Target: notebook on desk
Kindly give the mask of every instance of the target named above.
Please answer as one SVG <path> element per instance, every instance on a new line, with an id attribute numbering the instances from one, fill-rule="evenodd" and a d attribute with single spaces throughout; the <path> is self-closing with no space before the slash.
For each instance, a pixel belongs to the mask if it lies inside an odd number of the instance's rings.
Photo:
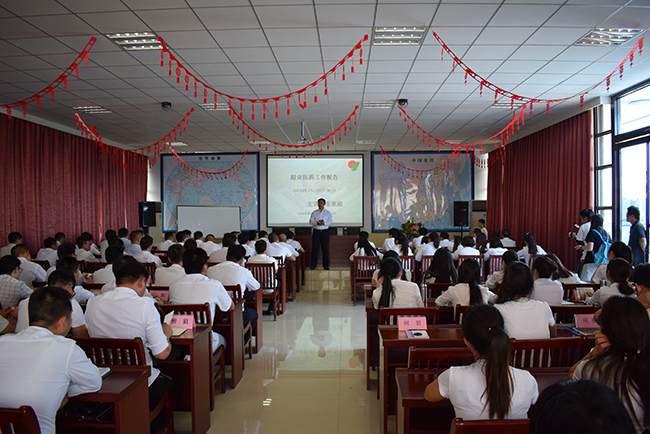
<path id="1" fill-rule="evenodd" d="M 112 369 L 109 367 L 98 367 L 98 368 L 101 378 L 104 378 L 112 372 Z"/>

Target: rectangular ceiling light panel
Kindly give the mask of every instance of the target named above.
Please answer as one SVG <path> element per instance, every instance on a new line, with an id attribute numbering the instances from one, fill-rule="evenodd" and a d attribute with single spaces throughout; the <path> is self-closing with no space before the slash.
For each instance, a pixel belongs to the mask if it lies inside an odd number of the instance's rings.
<path id="1" fill-rule="evenodd" d="M 397 46 L 402 45 L 418 45 L 421 43 L 426 31 L 426 27 L 375 27 L 373 34 L 373 45 L 393 45 Z"/>
<path id="2" fill-rule="evenodd" d="M 162 44 L 158 41 L 156 33 L 151 32 L 130 32 L 126 33 L 105 34 L 105 36 L 112 40 L 112 41 L 125 50 L 130 51 L 153 50 L 158 50 L 162 49 Z"/>

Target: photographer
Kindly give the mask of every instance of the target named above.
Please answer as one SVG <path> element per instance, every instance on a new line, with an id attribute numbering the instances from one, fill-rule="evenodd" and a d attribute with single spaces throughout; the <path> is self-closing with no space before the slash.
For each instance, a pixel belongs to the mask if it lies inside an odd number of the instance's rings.
<path id="1" fill-rule="evenodd" d="M 583 246 L 587 243 L 585 241 L 591 227 L 591 216 L 593 215 L 593 211 L 590 209 L 582 209 L 579 213 L 580 226 L 574 225 L 578 230 L 578 233 L 573 232 L 569 232 L 569 237 L 575 240 L 578 245 Z M 587 252 L 583 250 L 580 253 L 577 270 L 577 274 L 580 276 L 584 262 Z"/>

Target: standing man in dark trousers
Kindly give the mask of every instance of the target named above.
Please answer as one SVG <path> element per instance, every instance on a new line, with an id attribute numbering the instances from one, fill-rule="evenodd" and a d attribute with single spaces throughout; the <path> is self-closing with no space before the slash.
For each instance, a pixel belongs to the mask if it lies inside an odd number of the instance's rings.
<path id="1" fill-rule="evenodd" d="M 329 252 L 328 248 L 329 242 L 329 228 L 332 223 L 332 215 L 329 211 L 324 209 L 326 202 L 324 198 L 320 198 L 318 201 L 318 209 L 313 211 L 310 218 L 310 224 L 312 227 L 312 249 L 311 268 L 312 270 L 316 268 L 319 248 L 322 246 L 323 260 L 323 266 L 325 270 L 329 270 Z"/>
<path id="2" fill-rule="evenodd" d="M 628 245 L 631 249 L 633 254 L 633 262 L 632 266 L 635 267 L 640 264 L 645 262 L 645 252 L 647 245 L 647 241 L 645 229 L 639 221 L 640 217 L 640 209 L 634 206 L 630 206 L 627 210 L 627 221 L 631 223 L 630 234 Z"/>

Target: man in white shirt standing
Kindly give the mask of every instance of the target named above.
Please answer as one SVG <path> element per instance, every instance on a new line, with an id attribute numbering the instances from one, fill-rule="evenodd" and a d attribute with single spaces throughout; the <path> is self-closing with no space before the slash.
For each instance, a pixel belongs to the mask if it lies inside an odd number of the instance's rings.
<path id="1" fill-rule="evenodd" d="M 140 241 L 141 251 L 133 256 L 138 262 L 145 263 L 155 263 L 157 268 L 163 268 L 162 260 L 157 256 L 151 253 L 152 248 L 153 244 L 153 239 L 150 235 L 145 235 Z"/>
<path id="2" fill-rule="evenodd" d="M 21 263 L 22 271 L 18 279 L 22 281 L 30 287 L 33 287 L 33 281 L 41 282 L 45 282 L 47 278 L 45 269 L 38 264 L 31 261 L 31 256 L 28 248 L 23 245 L 17 245 L 12 248 L 11 253 L 14 256 L 18 258 Z"/>
<path id="3" fill-rule="evenodd" d="M 326 202 L 325 198 L 319 198 L 317 202 L 318 204 L 318 209 L 312 212 L 309 222 L 312 227 L 312 252 L 311 265 L 310 269 L 314 270 L 316 268 L 318 256 L 318 252 L 322 247 L 322 255 L 323 267 L 325 270 L 329 270 L 329 228 L 332 223 L 332 215 L 330 211 L 324 209 Z"/>
<path id="4" fill-rule="evenodd" d="M 156 286 L 169 286 L 177 280 L 186 275 L 183 265 L 182 259 L 184 251 L 184 247 L 179 244 L 173 244 L 166 253 L 172 264 L 170 267 L 157 268 L 155 274 L 155 279 L 154 279 Z"/>
<path id="5" fill-rule="evenodd" d="M 98 370 L 74 341 L 64 337 L 70 329 L 72 308 L 69 293 L 60 288 L 46 287 L 34 293 L 29 304 L 30 327 L 15 335 L 7 335 L 0 338 L 0 382 L 3 386 L 0 392 L 0 407 L 16 408 L 22 405 L 29 405 L 35 410 L 42 434 L 54 434 L 56 411 L 67 401 L 66 397 L 95 392 L 101 388 L 101 377 Z"/>
<path id="6" fill-rule="evenodd" d="M 21 234 L 17 232 L 11 232 L 8 236 L 8 240 L 9 244 L 5 246 L 0 249 L 0 257 L 6 256 L 11 254 L 11 250 L 15 245 L 23 243 L 22 238 L 23 238 Z"/>
<path id="7" fill-rule="evenodd" d="M 54 266 L 56 262 L 57 258 L 57 251 L 58 245 L 53 237 L 49 237 L 44 240 L 44 247 L 39 250 L 35 259 L 38 261 L 47 261 L 49 264 L 49 266 Z"/>

